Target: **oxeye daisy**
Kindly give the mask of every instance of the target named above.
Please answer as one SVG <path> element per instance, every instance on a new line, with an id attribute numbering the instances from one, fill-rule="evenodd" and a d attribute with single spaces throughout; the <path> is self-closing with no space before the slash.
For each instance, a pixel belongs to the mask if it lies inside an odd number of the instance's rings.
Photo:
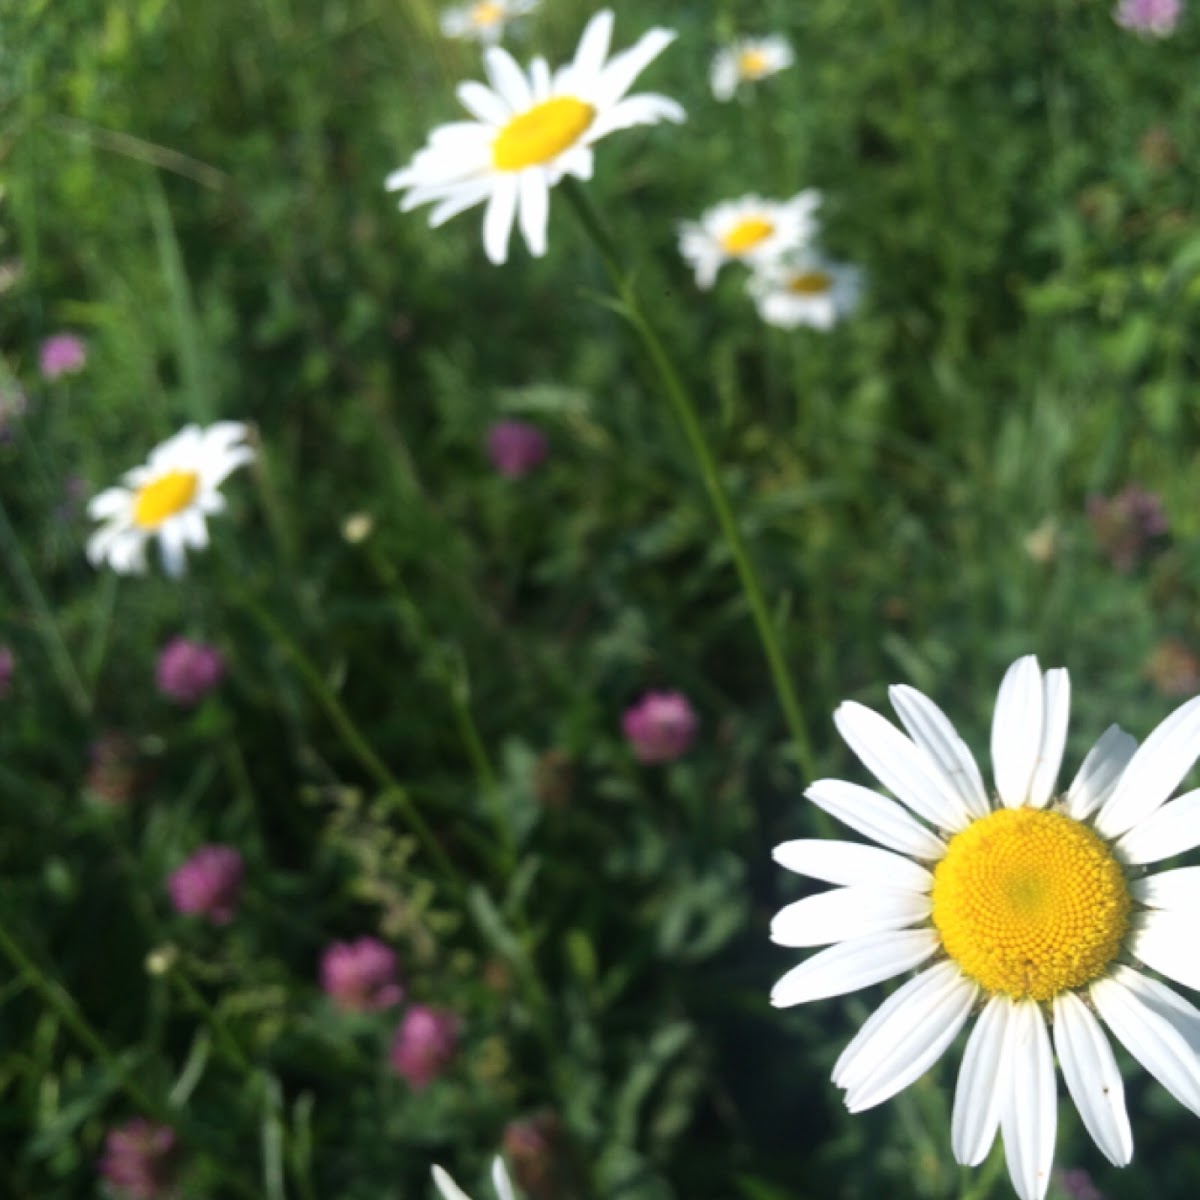
<path id="1" fill-rule="evenodd" d="M 854 266 L 834 262 L 813 251 L 808 251 L 775 264 L 770 264 L 751 276 L 747 287 L 763 320 L 779 328 L 792 329 L 804 325 L 827 331 L 857 306 L 861 290 L 861 271 Z"/>
<path id="2" fill-rule="evenodd" d="M 566 174 L 587 181 L 594 170 L 592 144 L 616 130 L 663 121 L 683 121 L 684 111 L 674 100 L 655 94 L 625 95 L 638 75 L 675 39 L 674 31 L 652 28 L 635 45 L 609 58 L 613 13 L 604 9 L 587 22 L 573 61 L 552 73 L 544 58 L 535 58 L 526 73 L 503 47 L 487 48 L 483 63 L 491 86 L 469 81 L 458 86 L 457 97 L 474 119 L 438 127 L 409 165 L 392 173 L 386 180 L 387 189 L 403 191 L 402 210 L 433 203 L 429 224 L 436 227 L 459 213 L 487 201 L 482 233 L 485 253 L 492 263 L 505 263 L 513 223 L 517 221 L 531 253 L 539 257 L 546 252 L 549 192 Z"/>
<path id="3" fill-rule="evenodd" d="M 498 1200 L 516 1200 L 516 1194 L 501 1158 L 497 1156 L 493 1161 L 491 1171 L 492 1182 Z M 439 1165 L 432 1168 L 432 1175 L 438 1191 L 445 1200 L 472 1200 Z"/>
<path id="4" fill-rule="evenodd" d="M 741 261 L 753 267 L 763 267 L 805 247 L 817 234 L 816 212 L 821 201 L 820 192 L 809 188 L 787 201 L 774 201 L 751 195 L 718 204 L 704 213 L 698 222 L 683 222 L 679 228 L 679 251 L 695 271 L 697 285 L 705 290 L 712 286 L 721 267 L 728 262 Z"/>
<path id="5" fill-rule="evenodd" d="M 1101 735 L 1065 792 L 1056 789 L 1068 723 L 1069 681 L 1065 669 L 1043 672 L 1029 655 L 1007 671 L 996 702 L 991 739 L 995 792 L 989 794 L 971 752 L 937 705 L 910 686 L 891 687 L 889 696 L 907 734 L 859 703 L 843 703 L 834 714 L 838 730 L 859 759 L 896 798 L 832 778 L 812 784 L 807 798 L 876 844 L 803 839 L 776 847 L 775 860 L 790 870 L 838 886 L 782 908 L 772 924 L 772 939 L 783 946 L 827 946 L 781 977 L 771 1001 L 781 1007 L 839 995 L 921 968 L 872 1014 L 835 1063 L 833 1078 L 852 1113 L 876 1106 L 914 1082 L 941 1057 L 974 1013 L 979 1014 L 966 1043 L 952 1110 L 951 1145 L 958 1163 L 978 1165 L 1001 1131 L 1012 1184 L 1022 1200 L 1041 1200 L 1050 1181 L 1056 1128 L 1055 1056 L 1084 1125 L 1108 1160 L 1124 1166 L 1133 1155 L 1121 1075 L 1103 1025 L 1178 1100 L 1200 1116 L 1200 1010 L 1145 969 L 1196 989 L 1200 984 L 1194 915 L 1200 906 L 1200 867 L 1145 873 L 1147 867 L 1200 845 L 1200 790 L 1169 799 L 1200 754 L 1200 697 L 1170 714 L 1141 745 L 1114 725 Z"/>
<path id="6" fill-rule="evenodd" d="M 183 573 L 187 548 L 202 549 L 208 544 L 206 517 L 223 511 L 226 502 L 218 489 L 232 471 L 253 460 L 254 452 L 246 442 L 250 431 L 244 423 L 226 421 L 202 429 L 191 424 L 153 450 L 146 464 L 126 472 L 122 485 L 106 489 L 89 501 L 88 514 L 101 524 L 88 541 L 88 559 L 95 565 L 105 561 L 120 573 L 140 573 L 146 569 L 145 549 L 148 541 L 157 538 L 164 570 L 173 577 Z"/>
<path id="7" fill-rule="evenodd" d="M 710 83 L 714 96 L 721 101 L 729 101 L 742 83 L 754 83 L 777 73 L 791 66 L 794 60 L 793 51 L 788 41 L 780 35 L 771 35 L 763 38 L 742 38 L 719 50 L 713 59 L 710 71 Z"/>
<path id="8" fill-rule="evenodd" d="M 529 14 L 538 7 L 538 0 L 477 0 L 477 2 L 460 5 L 443 10 L 440 17 L 440 29 L 446 37 L 474 39 L 487 44 L 495 44 L 502 36 L 508 24 L 516 18 Z"/>

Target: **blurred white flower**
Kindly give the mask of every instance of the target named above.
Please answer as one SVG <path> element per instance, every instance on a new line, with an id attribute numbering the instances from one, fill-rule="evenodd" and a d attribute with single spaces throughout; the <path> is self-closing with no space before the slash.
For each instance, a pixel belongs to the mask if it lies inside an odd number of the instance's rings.
<path id="1" fill-rule="evenodd" d="M 249 428 L 244 424 L 226 420 L 203 429 L 191 424 L 153 450 L 146 464 L 125 473 L 122 486 L 107 488 L 88 503 L 88 515 L 101 524 L 88 541 L 87 554 L 94 566 L 106 562 L 119 573 L 142 573 L 146 568 L 145 550 L 148 540 L 157 537 L 164 570 L 174 578 L 183 574 L 187 548 L 201 549 L 208 545 L 206 517 L 224 511 L 225 501 L 218 489 L 231 472 L 254 459 L 254 452 L 247 443 Z"/>
<path id="2" fill-rule="evenodd" d="M 819 192 L 809 188 L 787 201 L 772 201 L 753 195 L 721 203 L 705 212 L 698 222 L 683 222 L 679 228 L 680 252 L 695 271 L 697 285 L 705 290 L 712 286 L 721 267 L 727 262 L 740 261 L 761 268 L 805 247 L 817 234 L 816 212 L 822 199 Z"/>
<path id="3" fill-rule="evenodd" d="M 517 221 L 531 253 L 538 257 L 546 252 L 549 192 L 567 174 L 586 181 L 593 171 L 592 144 L 616 130 L 666 120 L 682 122 L 685 113 L 673 99 L 650 93 L 625 96 L 635 79 L 675 38 L 674 31 L 652 28 L 633 46 L 608 58 L 614 14 L 604 9 L 589 20 L 572 62 L 552 73 L 544 58 L 535 58 L 525 73 L 507 51 L 495 45 L 485 50 L 484 65 L 491 87 L 471 81 L 458 86 L 458 99 L 475 119 L 439 126 L 408 166 L 392 173 L 386 180 L 387 189 L 405 191 L 401 206 L 406 211 L 427 203 L 435 204 L 429 222 L 433 227 L 476 205 L 487 202 L 483 228 L 484 250 L 491 263 L 505 263 L 513 224 Z"/>
<path id="4" fill-rule="evenodd" d="M 459 5 L 443 10 L 440 17 L 440 27 L 444 37 L 472 39 L 488 44 L 495 44 L 503 35 L 508 24 L 518 17 L 529 14 L 537 8 L 539 0 L 478 0 L 478 2 Z"/>
<path id="5" fill-rule="evenodd" d="M 491 1173 L 494 1189 L 499 1200 L 516 1200 L 514 1189 L 501 1158 L 497 1156 L 493 1161 Z M 471 1200 L 444 1170 L 440 1166 L 434 1165 L 432 1171 L 434 1182 L 441 1196 L 446 1200 Z"/>
<path id="6" fill-rule="evenodd" d="M 742 38 L 719 50 L 714 57 L 710 71 L 710 83 L 714 96 L 721 101 L 729 101 L 742 83 L 753 83 L 780 72 L 793 64 L 794 54 L 788 41 L 780 35 L 770 35 L 763 38 Z"/>
<path id="7" fill-rule="evenodd" d="M 807 251 L 765 267 L 751 276 L 747 287 L 763 320 L 779 328 L 792 329 L 805 325 L 827 331 L 857 307 L 862 290 L 862 273 L 858 267 L 832 261 L 814 251 Z"/>

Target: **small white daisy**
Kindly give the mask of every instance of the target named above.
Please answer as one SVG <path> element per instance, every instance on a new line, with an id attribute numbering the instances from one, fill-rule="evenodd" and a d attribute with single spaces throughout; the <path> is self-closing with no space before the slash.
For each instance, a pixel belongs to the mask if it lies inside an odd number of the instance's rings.
<path id="1" fill-rule="evenodd" d="M 682 122 L 685 113 L 673 99 L 650 93 L 625 96 L 637 76 L 675 39 L 674 31 L 652 28 L 634 45 L 608 59 L 614 14 L 604 9 L 588 22 L 572 62 L 552 73 L 544 58 L 534 58 L 526 74 L 503 47 L 493 46 L 485 50 L 484 65 L 491 87 L 466 81 L 456 89 L 459 100 L 475 119 L 438 127 L 409 165 L 389 175 L 387 189 L 406 191 L 401 207 L 404 211 L 433 202 L 430 225 L 435 227 L 471 207 L 487 202 L 483 228 L 484 251 L 496 265 L 505 262 L 512 225 L 517 221 L 531 253 L 539 257 L 546 252 L 549 192 L 566 174 L 587 181 L 594 170 L 592 144 L 616 130 L 666 120 Z"/>
<path id="2" fill-rule="evenodd" d="M 863 276 L 857 267 L 832 261 L 810 250 L 763 268 L 752 275 L 748 283 L 748 289 L 764 322 L 781 328 L 792 329 L 805 325 L 826 331 L 858 306 Z"/>
<path id="3" fill-rule="evenodd" d="M 704 213 L 698 222 L 684 222 L 679 227 L 679 251 L 694 269 L 698 286 L 706 290 L 712 286 L 721 267 L 727 262 L 740 261 L 755 267 L 763 267 L 805 247 L 817 233 L 816 213 L 821 199 L 819 191 L 809 189 L 784 202 L 767 200 L 755 195 L 720 203 Z"/>
<path id="4" fill-rule="evenodd" d="M 795 59 L 788 40 L 780 35 L 770 35 L 763 38 L 742 38 L 719 50 L 713 59 L 710 71 L 710 82 L 713 94 L 720 101 L 729 101 L 741 84 L 757 82 L 790 67 Z"/>
<path id="5" fill-rule="evenodd" d="M 815 804 L 885 849 L 849 842 L 804 839 L 777 846 L 773 856 L 785 868 L 838 886 L 788 905 L 774 917 L 772 939 L 783 946 L 827 946 L 779 979 L 771 997 L 780 1007 L 843 994 L 922 968 L 882 1003 L 838 1058 L 832 1075 L 852 1113 L 876 1106 L 916 1081 L 941 1057 L 976 1011 L 980 1014 L 966 1042 L 951 1118 L 951 1147 L 959 1164 L 979 1165 L 1001 1132 L 1012 1182 L 1021 1200 L 1041 1200 L 1050 1180 L 1057 1120 L 1055 1056 L 1084 1125 L 1106 1158 L 1120 1167 L 1132 1158 L 1132 1138 L 1120 1073 L 1102 1024 L 1179 1101 L 1200 1116 L 1200 1010 L 1145 970 L 1200 989 L 1200 952 L 1194 930 L 1200 905 L 1200 866 L 1145 873 L 1145 867 L 1200 846 L 1200 789 L 1169 799 L 1200 754 L 1200 697 L 1175 710 L 1140 745 L 1114 725 L 1099 738 L 1065 792 L 1055 791 L 1068 725 L 1070 683 L 1065 669 L 1042 672 L 1032 655 L 1013 663 L 1000 686 L 990 738 L 996 794 L 990 796 L 971 752 L 940 709 L 912 687 L 892 687 L 888 695 L 908 735 L 860 703 L 843 703 L 833 719 L 852 751 L 897 800 L 844 780 L 818 780 L 806 793 Z"/>
<path id="6" fill-rule="evenodd" d="M 244 424 L 226 420 L 203 429 L 191 424 L 153 450 L 146 464 L 125 473 L 122 486 L 107 488 L 88 503 L 89 516 L 102 524 L 89 538 L 87 556 L 95 566 L 105 561 L 119 573 L 142 573 L 146 567 L 145 547 L 150 538 L 157 538 L 164 570 L 175 578 L 183 573 L 187 548 L 202 549 L 208 544 L 206 517 L 224 510 L 225 500 L 218 489 L 230 473 L 255 458 L 247 441 L 250 429 Z"/>
<path id="7" fill-rule="evenodd" d="M 455 6 L 444 10 L 440 17 L 440 27 L 444 37 L 472 39 L 489 45 L 494 44 L 502 37 L 508 24 L 517 18 L 529 14 L 538 7 L 539 0 L 477 0 L 477 2 Z"/>
<path id="8" fill-rule="evenodd" d="M 514 1189 L 501 1158 L 497 1155 L 492 1164 L 491 1175 L 494 1188 L 499 1200 L 516 1200 Z M 466 1194 L 440 1166 L 434 1164 L 432 1171 L 434 1182 L 441 1196 L 446 1200 L 471 1200 Z"/>

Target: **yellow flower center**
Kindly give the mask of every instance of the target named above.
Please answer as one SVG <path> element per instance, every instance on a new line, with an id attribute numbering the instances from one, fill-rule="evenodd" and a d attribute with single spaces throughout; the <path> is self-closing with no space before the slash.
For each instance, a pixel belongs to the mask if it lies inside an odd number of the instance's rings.
<path id="1" fill-rule="evenodd" d="M 768 71 L 770 65 L 767 56 L 761 49 L 749 48 L 741 51 L 738 57 L 738 68 L 740 76 L 745 79 L 754 80 L 759 78 Z"/>
<path id="2" fill-rule="evenodd" d="M 732 256 L 740 256 L 751 250 L 774 232 L 775 225 L 770 221 L 758 216 L 752 216 L 740 220 L 719 238 L 720 244 L 726 253 Z"/>
<path id="3" fill-rule="evenodd" d="M 499 4 L 486 1 L 475 5 L 470 9 L 469 19 L 474 26 L 484 28 L 489 28 L 501 22 L 504 15 L 504 8 Z"/>
<path id="4" fill-rule="evenodd" d="M 498 170 L 517 171 L 550 161 L 577 142 L 594 121 L 596 111 L 593 106 L 572 97 L 556 97 L 541 103 L 510 120 L 499 133 L 492 144 L 493 163 Z"/>
<path id="5" fill-rule="evenodd" d="M 1060 813 L 1023 808 L 998 810 L 954 835 L 934 874 L 932 919 L 948 955 L 988 992 L 1045 1002 L 1062 992 L 1082 986 L 1102 975 L 1117 955 L 1128 925 L 1131 902 L 1123 871 L 1105 843 L 1092 829 Z"/>
<path id="6" fill-rule="evenodd" d="M 787 280 L 786 287 L 789 292 L 797 295 L 806 296 L 822 295 L 830 291 L 832 284 L 832 277 L 824 272 L 814 270 L 792 274 Z"/>
<path id="7" fill-rule="evenodd" d="M 171 471 L 144 485 L 137 491 L 133 508 L 133 522 L 145 529 L 155 529 L 165 521 L 189 506 L 195 497 L 199 482 L 199 474 L 189 471 Z"/>

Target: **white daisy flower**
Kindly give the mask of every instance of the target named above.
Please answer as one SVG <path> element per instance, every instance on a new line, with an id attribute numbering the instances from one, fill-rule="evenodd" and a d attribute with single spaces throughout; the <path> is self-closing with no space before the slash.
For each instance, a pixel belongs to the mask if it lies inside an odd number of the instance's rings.
<path id="1" fill-rule="evenodd" d="M 493 1160 L 491 1174 L 494 1189 L 499 1200 L 516 1200 L 516 1196 L 502 1159 L 498 1156 Z M 440 1166 L 434 1165 L 432 1171 L 434 1182 L 441 1196 L 446 1200 L 471 1200 L 453 1180 Z"/>
<path id="2" fill-rule="evenodd" d="M 549 192 L 566 174 L 587 181 L 593 170 L 592 144 L 616 130 L 666 120 L 682 122 L 685 113 L 673 99 L 650 93 L 625 96 L 637 76 L 675 39 L 674 31 L 652 28 L 633 46 L 608 59 L 613 13 L 603 9 L 588 22 L 572 62 L 552 73 L 544 58 L 534 58 L 526 74 L 503 47 L 493 46 L 485 50 L 484 65 L 491 87 L 473 81 L 458 85 L 457 97 L 475 119 L 438 127 L 409 165 L 389 175 L 386 188 L 406 191 L 401 206 L 404 211 L 433 202 L 430 225 L 437 226 L 466 209 L 487 201 L 482 233 L 485 252 L 492 263 L 504 263 L 513 224 L 517 221 L 531 253 L 539 257 L 546 252 Z"/>
<path id="3" fill-rule="evenodd" d="M 755 83 L 793 65 L 794 56 L 790 43 L 780 35 L 770 35 L 763 38 L 742 38 L 719 50 L 714 57 L 710 70 L 710 84 L 715 98 L 721 101 L 729 101 L 742 83 Z"/>
<path id="4" fill-rule="evenodd" d="M 861 295 L 862 273 L 857 267 L 833 261 L 814 251 L 810 250 L 763 268 L 752 275 L 748 283 L 748 289 L 763 320 L 779 328 L 792 329 L 805 325 L 826 331 L 856 308 Z"/>
<path id="5" fill-rule="evenodd" d="M 1141 745 L 1114 725 L 1099 738 L 1066 791 L 1055 791 L 1069 720 L 1069 679 L 1062 668 L 1043 673 L 1033 655 L 1010 666 L 999 689 L 990 739 L 996 792 L 989 795 L 972 754 L 939 708 L 911 686 L 891 687 L 890 699 L 908 735 L 860 703 L 841 704 L 833 719 L 850 748 L 896 799 L 846 781 L 818 780 L 806 793 L 814 803 L 883 848 L 850 842 L 801 840 L 776 847 L 775 860 L 792 871 L 838 886 L 784 907 L 773 920 L 772 939 L 783 946 L 827 946 L 779 979 L 771 997 L 781 1007 L 839 995 L 921 968 L 881 1004 L 838 1058 L 832 1075 L 852 1113 L 874 1107 L 913 1083 L 939 1059 L 976 1011 L 980 1014 L 967 1040 L 953 1105 L 950 1145 L 959 1164 L 978 1165 L 1001 1131 L 1011 1179 L 1021 1200 L 1041 1200 L 1050 1180 L 1056 1129 L 1055 1056 L 1084 1125 L 1104 1155 L 1117 1166 L 1131 1161 L 1132 1139 L 1120 1072 L 1103 1025 L 1179 1101 L 1200 1116 L 1200 1010 L 1145 969 L 1200 989 L 1195 915 L 1200 909 L 1200 866 L 1144 874 L 1145 868 L 1200 845 L 1200 790 L 1169 799 L 1200 754 L 1200 697 L 1175 710 Z"/>
<path id="6" fill-rule="evenodd" d="M 443 11 L 440 16 L 440 27 L 444 37 L 474 39 L 489 45 L 494 44 L 501 38 L 508 24 L 517 18 L 533 12 L 538 6 L 539 0 L 477 0 L 477 2 L 454 6 Z"/>
<path id="7" fill-rule="evenodd" d="M 250 433 L 247 425 L 226 420 L 203 429 L 191 424 L 153 450 L 147 463 L 125 473 L 122 486 L 107 488 L 88 503 L 88 515 L 102 524 L 88 540 L 87 556 L 95 566 L 105 561 L 119 573 L 141 573 L 146 569 L 145 547 L 150 538 L 157 538 L 164 570 L 176 578 L 184 572 L 186 548 L 203 549 L 208 543 L 206 517 L 224 510 L 226 502 L 218 489 L 230 473 L 255 458 L 253 450 L 246 443 Z"/>
<path id="8" fill-rule="evenodd" d="M 755 267 L 763 267 L 803 248 L 817 233 L 816 211 L 821 201 L 820 192 L 808 188 L 786 202 L 772 201 L 753 195 L 720 203 L 704 213 L 698 222 L 684 222 L 679 227 L 679 251 L 695 271 L 697 285 L 705 290 L 712 286 L 721 267 L 727 262 L 740 261 Z"/>

